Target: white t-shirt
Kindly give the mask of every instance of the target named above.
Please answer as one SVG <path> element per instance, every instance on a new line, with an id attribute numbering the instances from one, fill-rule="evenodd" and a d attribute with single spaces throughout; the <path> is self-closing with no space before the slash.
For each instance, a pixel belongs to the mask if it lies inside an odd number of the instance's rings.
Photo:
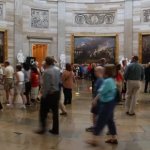
<path id="1" fill-rule="evenodd" d="M 19 78 L 19 84 L 23 84 L 25 80 L 24 75 L 25 74 L 21 71 L 18 71 L 17 74 Z"/>
<path id="2" fill-rule="evenodd" d="M 11 66 L 7 66 L 4 70 L 4 74 L 6 78 L 13 79 L 14 71 L 13 67 Z"/>

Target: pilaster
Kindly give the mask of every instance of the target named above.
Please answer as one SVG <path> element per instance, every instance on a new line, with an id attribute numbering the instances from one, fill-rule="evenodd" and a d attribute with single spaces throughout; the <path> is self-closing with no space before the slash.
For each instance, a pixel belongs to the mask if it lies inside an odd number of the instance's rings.
<path id="1" fill-rule="evenodd" d="M 125 16 L 124 20 L 125 18 L 124 33 L 124 56 L 128 58 L 129 60 L 132 56 L 133 52 L 133 0 L 125 0 Z"/>

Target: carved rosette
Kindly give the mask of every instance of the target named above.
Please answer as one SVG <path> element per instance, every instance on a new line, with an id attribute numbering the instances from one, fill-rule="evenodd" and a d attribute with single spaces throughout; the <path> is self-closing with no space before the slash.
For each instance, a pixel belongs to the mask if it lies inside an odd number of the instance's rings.
<path id="1" fill-rule="evenodd" d="M 150 22 L 150 9 L 146 9 L 148 10 L 143 10 L 143 21 L 146 22 Z"/>
<path id="2" fill-rule="evenodd" d="M 113 24 L 115 19 L 115 12 L 110 12 L 108 13 L 79 13 L 75 14 L 75 23 L 80 25 L 84 24 L 93 25 L 108 24 Z"/>

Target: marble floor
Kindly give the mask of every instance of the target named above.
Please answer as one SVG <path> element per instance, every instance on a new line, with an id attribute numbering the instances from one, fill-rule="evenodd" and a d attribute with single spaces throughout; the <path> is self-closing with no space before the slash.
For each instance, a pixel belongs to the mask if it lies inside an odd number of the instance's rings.
<path id="1" fill-rule="evenodd" d="M 75 88 L 73 102 L 72 106 L 67 106 L 68 113 L 68 117 L 60 116 L 60 136 L 55 136 L 48 133 L 44 135 L 36 135 L 33 131 L 38 128 L 38 115 L 39 105 L 22 110 L 16 104 L 16 107 L 11 109 L 4 106 L 5 107 L 3 112 L 0 112 L 0 150 L 62 150 L 150 150 L 150 94 L 144 94 L 140 93 L 137 108 L 137 115 L 134 117 L 125 116 L 123 104 L 118 106 L 117 105 L 115 118 L 117 123 L 119 144 L 116 146 L 109 145 L 104 143 L 106 137 L 105 135 L 106 129 L 100 139 L 100 145 L 97 147 L 91 147 L 84 142 L 92 135 L 89 133 L 85 132 L 85 128 L 91 125 L 90 111 L 91 96 L 89 87 L 89 83 L 84 81 L 79 81 L 79 88 Z M 51 113 L 48 118 L 49 118 L 49 126 L 50 124 Z M 77 92 L 81 93 L 78 96 Z"/>

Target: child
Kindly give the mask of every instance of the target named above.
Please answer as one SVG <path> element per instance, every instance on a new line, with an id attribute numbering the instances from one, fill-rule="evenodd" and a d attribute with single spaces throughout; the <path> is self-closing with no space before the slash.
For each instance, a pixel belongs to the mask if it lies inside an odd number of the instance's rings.
<path id="1" fill-rule="evenodd" d="M 38 98 L 39 90 L 39 86 L 40 82 L 39 73 L 36 67 L 32 67 L 31 70 L 31 79 L 30 77 L 31 85 L 31 102 L 34 103 L 35 103 L 36 99 Z"/>
<path id="2" fill-rule="evenodd" d="M 94 73 L 95 71 L 95 75 L 97 79 L 94 85 L 93 95 L 95 99 L 95 97 L 96 97 L 98 93 L 98 89 L 100 88 L 103 83 L 103 78 L 104 68 L 100 66 L 98 66 L 97 68 L 96 66 Z M 93 132 L 95 123 L 96 123 L 96 118 L 98 113 L 99 107 L 99 102 L 95 105 L 97 106 L 92 106 L 91 111 L 91 112 L 93 115 L 92 119 L 93 117 L 93 126 L 86 129 L 87 132 Z"/>

